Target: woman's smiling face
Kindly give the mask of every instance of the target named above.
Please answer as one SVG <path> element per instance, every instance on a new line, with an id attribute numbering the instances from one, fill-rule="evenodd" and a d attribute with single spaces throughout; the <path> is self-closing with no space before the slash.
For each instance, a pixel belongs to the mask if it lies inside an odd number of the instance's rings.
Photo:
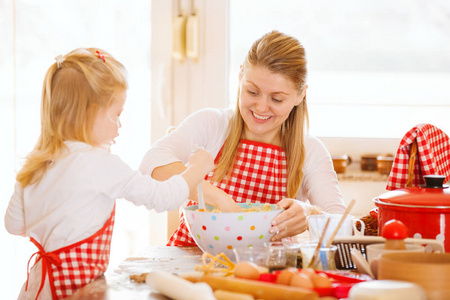
<path id="1" fill-rule="evenodd" d="M 306 86 L 300 95 L 291 81 L 281 74 L 272 72 L 264 67 L 247 67 L 240 82 L 240 88 L 239 109 L 245 124 L 242 138 L 249 140 L 278 145 L 280 146 L 280 135 L 281 125 L 285 122 L 293 108 L 301 103 L 305 96 L 306 92 Z"/>

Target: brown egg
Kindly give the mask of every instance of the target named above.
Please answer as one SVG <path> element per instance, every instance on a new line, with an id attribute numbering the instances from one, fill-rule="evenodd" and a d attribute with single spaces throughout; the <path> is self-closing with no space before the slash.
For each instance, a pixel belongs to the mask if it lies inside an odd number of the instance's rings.
<path id="1" fill-rule="evenodd" d="M 317 274 L 314 269 L 310 268 L 305 268 L 301 270 L 301 272 L 307 274 L 312 280 Z"/>
<path id="2" fill-rule="evenodd" d="M 329 278 L 326 274 L 322 273 L 316 274 L 317 275 L 312 278 L 313 283 L 315 288 L 327 288 L 331 287 L 331 282 Z"/>
<path id="3" fill-rule="evenodd" d="M 258 280 L 259 278 L 260 272 L 259 274 L 258 266 L 252 262 L 244 261 L 243 262 L 239 262 L 235 267 L 234 274 L 235 277 L 240 278 L 251 279 Z"/>
<path id="4" fill-rule="evenodd" d="M 298 273 L 293 275 L 291 279 L 290 285 L 293 286 L 311 289 L 315 288 L 314 287 L 314 285 L 310 277 L 306 274 L 302 272 L 300 272 Z"/>
<path id="5" fill-rule="evenodd" d="M 281 271 L 278 276 L 277 279 L 276 283 L 278 284 L 289 285 L 293 275 L 298 273 L 298 270 L 295 268 L 288 268 Z"/>

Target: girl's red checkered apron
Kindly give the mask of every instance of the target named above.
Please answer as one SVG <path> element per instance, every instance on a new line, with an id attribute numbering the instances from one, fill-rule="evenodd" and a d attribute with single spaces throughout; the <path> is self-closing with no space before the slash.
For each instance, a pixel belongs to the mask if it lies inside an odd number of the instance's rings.
<path id="1" fill-rule="evenodd" d="M 400 143 L 387 183 L 386 190 L 393 190 L 407 187 L 409 183 L 412 186 L 419 186 L 424 184 L 423 175 L 434 175 L 434 174 L 446 176 L 445 183 L 450 179 L 450 141 L 448 135 L 438 128 L 430 124 L 418 124 L 406 133 Z"/>
<path id="2" fill-rule="evenodd" d="M 210 182 L 230 195 L 237 203 L 264 203 L 275 204 L 286 196 L 287 174 L 285 153 L 283 148 L 273 145 L 250 141 L 245 140 L 241 140 L 238 148 L 237 159 L 233 168 L 231 176 L 228 182 L 226 178 L 220 182 Z M 191 237 L 181 212 L 179 228 L 172 235 L 167 244 L 169 246 L 196 246 L 195 242 Z M 205 180 L 210 180 L 214 173 L 212 172 L 206 176 Z M 216 161 L 220 158 L 221 152 L 216 156 Z M 196 204 L 190 201 L 187 206 Z"/>
<path id="3" fill-rule="evenodd" d="M 34 255 L 37 255 L 35 265 L 40 259 L 42 262 L 42 269 L 41 284 L 38 292 L 35 299 L 37 299 L 44 285 L 44 283 L 47 273 L 49 278 L 52 294 L 52 299 L 62 299 L 71 295 L 77 290 L 86 285 L 100 276 L 106 271 L 109 261 L 110 247 L 115 217 L 115 206 L 110 217 L 101 229 L 91 236 L 79 242 L 59 249 L 51 252 L 46 252 L 40 244 L 32 238 L 29 239 L 40 249 L 30 258 L 28 265 Z M 26 289 L 28 284 L 28 278 L 27 282 Z"/>

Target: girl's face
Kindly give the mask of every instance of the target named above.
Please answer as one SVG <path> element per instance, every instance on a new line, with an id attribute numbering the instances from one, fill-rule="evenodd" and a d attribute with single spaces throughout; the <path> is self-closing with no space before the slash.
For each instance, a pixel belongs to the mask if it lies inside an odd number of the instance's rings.
<path id="1" fill-rule="evenodd" d="M 98 113 L 94 124 L 92 137 L 94 145 L 100 147 L 105 147 L 109 148 L 112 144 L 115 144 L 115 138 L 119 135 L 118 131 L 121 126 L 119 118 L 123 110 L 126 98 L 126 91 L 116 94 L 116 99 L 110 107 L 106 108 L 101 108 Z"/>
<path id="2" fill-rule="evenodd" d="M 280 134 L 281 126 L 287 119 L 292 109 L 303 101 L 306 93 L 306 86 L 303 90 L 301 94 L 298 94 L 291 81 L 284 76 L 278 73 L 274 73 L 263 67 L 251 67 L 246 69 L 240 82 L 240 95 L 239 108 L 243 119 L 245 123 L 243 137 L 245 139 L 271 144 L 281 145 Z"/>

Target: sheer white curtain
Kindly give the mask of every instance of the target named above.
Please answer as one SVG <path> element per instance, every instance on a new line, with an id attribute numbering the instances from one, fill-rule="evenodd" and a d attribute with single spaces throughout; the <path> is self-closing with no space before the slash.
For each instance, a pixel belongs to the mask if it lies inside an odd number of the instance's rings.
<path id="1" fill-rule="evenodd" d="M 112 150 L 133 167 L 137 169 L 141 159 L 151 143 L 150 137 L 151 51 L 151 1 L 92 0 L 88 1 L 50 0 L 35 1 L 29 0 L 0 0 L 0 83 L 0 137 L 1 141 L 0 154 L 1 163 L 0 174 L 0 210 L 2 219 L 13 190 L 15 175 L 26 154 L 31 151 L 39 133 L 39 110 L 41 89 L 45 72 L 58 54 L 65 54 L 78 47 L 98 47 L 107 50 L 127 67 L 129 75 L 130 88 L 122 119 L 122 127 L 117 143 Z M 136 207 L 122 200 L 118 200 L 117 218 L 111 254 L 111 266 L 115 265 L 137 249 L 149 245 L 150 214 L 144 207 Z M 28 259 L 35 249 L 27 238 L 10 236 L 2 225 L 0 231 L 1 258 L 0 288 L 3 299 L 15 299 L 26 277 L 26 266 Z"/>

